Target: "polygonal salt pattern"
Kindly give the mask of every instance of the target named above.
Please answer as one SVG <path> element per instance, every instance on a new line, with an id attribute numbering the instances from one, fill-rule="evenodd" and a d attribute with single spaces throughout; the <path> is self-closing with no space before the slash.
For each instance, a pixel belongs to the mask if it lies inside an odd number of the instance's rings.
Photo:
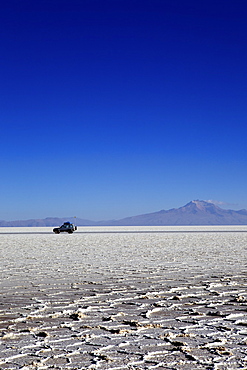
<path id="1" fill-rule="evenodd" d="M 45 229 L 17 229 L 0 229 L 1 290 L 0 313 L 0 369 L 140 369 L 247 369 L 247 276 L 246 271 L 247 227 L 231 227 L 175 228 L 151 228 L 84 228 L 72 235 L 54 235 Z"/>

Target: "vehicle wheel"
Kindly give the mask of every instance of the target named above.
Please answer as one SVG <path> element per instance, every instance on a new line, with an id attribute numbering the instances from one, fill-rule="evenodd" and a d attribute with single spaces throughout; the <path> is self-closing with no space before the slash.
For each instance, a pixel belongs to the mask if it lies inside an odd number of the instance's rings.
<path id="1" fill-rule="evenodd" d="M 67 232 L 71 234 L 74 232 L 71 230 L 69 231 Z"/>

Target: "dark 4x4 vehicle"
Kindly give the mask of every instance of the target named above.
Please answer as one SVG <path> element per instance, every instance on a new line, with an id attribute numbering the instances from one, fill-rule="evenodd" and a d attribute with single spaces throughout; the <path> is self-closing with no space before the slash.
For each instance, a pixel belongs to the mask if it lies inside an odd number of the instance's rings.
<path id="1" fill-rule="evenodd" d="M 54 233 L 59 234 L 61 232 L 73 233 L 76 229 L 77 231 L 77 226 L 76 226 L 73 224 L 69 222 L 64 222 L 64 224 L 57 228 L 54 228 L 53 231 Z"/>

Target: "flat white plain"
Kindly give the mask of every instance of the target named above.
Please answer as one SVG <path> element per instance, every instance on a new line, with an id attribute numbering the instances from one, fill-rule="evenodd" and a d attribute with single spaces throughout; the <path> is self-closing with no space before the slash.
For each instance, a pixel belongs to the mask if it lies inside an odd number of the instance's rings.
<path id="1" fill-rule="evenodd" d="M 65 233 L 57 235 L 53 234 L 51 228 L 0 228 L 0 245 L 2 278 L 0 284 L 6 284 L 6 278 L 10 281 L 15 278 L 26 281 L 39 280 L 41 277 L 55 279 L 59 276 L 73 280 L 85 279 L 89 274 L 106 276 L 116 275 L 121 271 L 125 273 L 136 272 L 169 273 L 169 268 L 173 266 L 182 271 L 192 272 L 199 271 L 207 273 L 218 273 L 222 275 L 245 271 L 246 267 L 247 235 L 247 226 L 211 226 L 177 227 L 79 227 L 77 232 L 71 235 Z"/>
<path id="2" fill-rule="evenodd" d="M 4 369 L 48 369 L 52 368 L 77 369 L 189 369 L 242 369 L 247 366 L 246 348 L 247 320 L 246 310 L 247 298 L 247 272 L 246 263 L 247 241 L 247 226 L 176 226 L 170 227 L 81 227 L 73 234 L 52 234 L 52 228 L 0 228 L 1 293 L 0 320 L 1 329 L 0 352 L 0 367 Z"/>

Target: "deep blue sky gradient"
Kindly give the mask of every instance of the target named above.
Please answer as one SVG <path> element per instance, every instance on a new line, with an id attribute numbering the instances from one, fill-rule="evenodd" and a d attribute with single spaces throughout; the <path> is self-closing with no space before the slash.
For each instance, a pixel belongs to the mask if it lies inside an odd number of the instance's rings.
<path id="1" fill-rule="evenodd" d="M 223 207 L 236 209 L 247 208 L 247 147 L 247 4 L 245 0 L 200 0 L 154 0 L 150 1 L 120 0 L 62 0 L 12 1 L 1 3 L 0 22 L 0 60 L 1 94 L 0 104 L 1 144 L 0 219 L 10 220 L 54 216 L 74 216 L 96 220 L 112 219 L 181 206 L 193 199 L 211 199 L 225 203 Z"/>

